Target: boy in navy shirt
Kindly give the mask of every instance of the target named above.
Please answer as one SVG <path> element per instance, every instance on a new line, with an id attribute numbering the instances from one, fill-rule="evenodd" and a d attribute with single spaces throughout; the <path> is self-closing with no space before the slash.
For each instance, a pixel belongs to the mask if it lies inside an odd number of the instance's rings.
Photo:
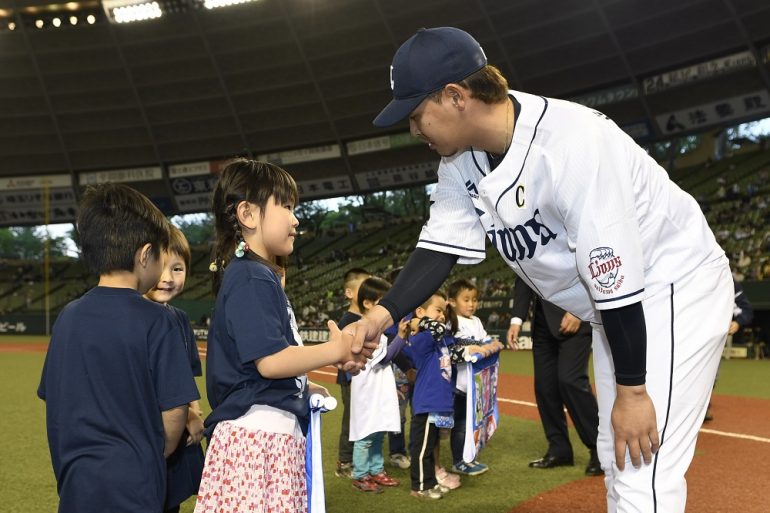
<path id="1" fill-rule="evenodd" d="M 118 184 L 102 184 L 86 191 L 81 202 L 77 225 L 83 258 L 90 271 L 99 275 L 99 285 L 65 307 L 55 323 L 37 395 L 46 402 L 47 435 L 60 500 L 59 513 L 147 512 L 158 513 L 163 510 L 166 488 L 166 458 L 174 451 L 182 435 L 187 417 L 187 404 L 199 398 L 178 326 L 172 314 L 165 308 L 142 297 L 159 280 L 162 254 L 169 242 L 168 220 L 148 199 L 131 188 Z"/>

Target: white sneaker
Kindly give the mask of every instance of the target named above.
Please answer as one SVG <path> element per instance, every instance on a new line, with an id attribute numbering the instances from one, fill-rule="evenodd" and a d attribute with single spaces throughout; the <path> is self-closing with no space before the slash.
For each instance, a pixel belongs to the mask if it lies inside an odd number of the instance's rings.
<path id="1" fill-rule="evenodd" d="M 410 459 L 408 456 L 401 454 L 395 454 L 390 457 L 390 464 L 397 467 L 401 469 L 406 469 L 410 468 L 411 462 L 410 464 Z"/>

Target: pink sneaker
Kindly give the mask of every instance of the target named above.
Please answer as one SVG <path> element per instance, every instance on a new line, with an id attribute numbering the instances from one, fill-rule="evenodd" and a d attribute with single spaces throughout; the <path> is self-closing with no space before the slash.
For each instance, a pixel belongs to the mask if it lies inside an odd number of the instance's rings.
<path id="1" fill-rule="evenodd" d="M 460 475 L 449 473 L 442 467 L 438 467 L 435 471 L 437 482 L 442 486 L 447 488 L 451 490 L 459 488 L 461 485 Z"/>

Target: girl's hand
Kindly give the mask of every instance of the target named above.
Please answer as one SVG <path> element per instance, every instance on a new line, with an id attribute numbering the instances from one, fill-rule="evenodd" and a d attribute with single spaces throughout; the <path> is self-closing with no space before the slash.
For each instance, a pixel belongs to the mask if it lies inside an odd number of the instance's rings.
<path id="1" fill-rule="evenodd" d="M 330 395 L 327 388 L 310 381 L 308 381 L 308 387 L 309 395 L 317 394 L 321 394 L 325 397 L 329 397 Z"/>
<path id="2" fill-rule="evenodd" d="M 411 330 L 410 329 L 410 322 L 407 320 L 402 320 L 399 324 L 398 335 L 400 338 L 406 340 Z"/>
<path id="3" fill-rule="evenodd" d="M 203 420 L 201 412 L 190 408 L 188 411 L 188 419 L 186 424 L 186 428 L 189 434 L 186 441 L 186 445 L 188 446 L 200 443 L 203 435 L 204 427 Z"/>

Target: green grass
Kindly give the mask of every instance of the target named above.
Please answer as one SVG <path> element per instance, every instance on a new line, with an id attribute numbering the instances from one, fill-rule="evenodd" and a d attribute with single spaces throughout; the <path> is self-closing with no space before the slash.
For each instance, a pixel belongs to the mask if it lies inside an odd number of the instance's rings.
<path id="1" fill-rule="evenodd" d="M 408 471 L 389 468 L 393 475 L 402 480 L 401 486 L 376 496 L 367 495 L 352 489 L 350 481 L 336 478 L 333 473 L 337 450 L 337 440 L 341 410 L 324 414 L 323 447 L 325 458 L 327 509 L 329 513 L 341 513 L 350 511 L 385 512 L 406 508 L 410 511 L 441 511 L 445 513 L 464 511 L 505 512 L 520 502 L 561 484 L 583 478 L 582 471 L 588 456 L 573 430 L 571 434 L 576 457 L 576 466 L 559 468 L 544 472 L 527 469 L 527 461 L 541 456 L 547 449 L 540 423 L 506 416 L 501 417 L 500 428 L 488 447 L 483 451 L 480 459 L 490 465 L 490 472 L 478 477 L 463 477 L 463 486 L 439 503 L 418 501 L 409 496 Z M 44 403 L 35 397 L 44 357 L 42 353 L 1 353 L 0 358 L 0 385 L 5 392 L 4 411 L 2 418 L 3 440 L 0 444 L 0 488 L 3 492 L 3 513 L 25 513 L 55 511 L 57 503 L 56 490 L 45 433 Z M 770 399 L 770 386 L 766 378 L 770 367 L 770 361 L 723 360 L 716 393 Z M 531 376 L 532 362 L 530 351 L 516 353 L 504 352 L 501 365 L 503 372 Z M 41 337 L 15 337 L 11 340 L 2 337 L 0 343 L 41 342 Z M 444 464 L 448 464 L 449 450 L 447 441 L 442 444 Z M 194 499 L 183 504 L 182 512 L 189 513 L 193 510 Z M 204 381 L 201 377 L 197 383 L 205 399 Z M 339 387 L 332 384 L 328 388 L 336 395 Z M 208 403 L 203 399 L 204 412 L 208 413 Z"/>

